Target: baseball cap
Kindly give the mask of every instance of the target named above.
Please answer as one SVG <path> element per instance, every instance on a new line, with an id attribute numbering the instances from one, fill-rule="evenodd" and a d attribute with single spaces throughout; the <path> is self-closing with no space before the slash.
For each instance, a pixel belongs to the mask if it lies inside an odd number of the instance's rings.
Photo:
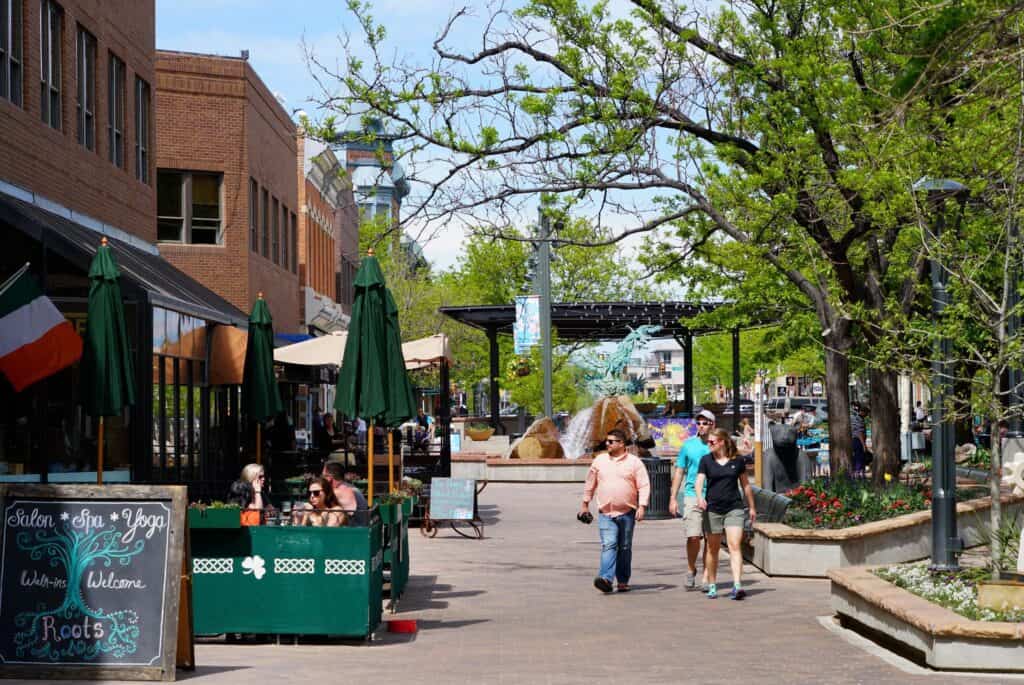
<path id="1" fill-rule="evenodd" d="M 712 422 L 716 422 L 715 416 L 710 410 L 704 409 L 697 414 L 697 418 L 704 418 L 709 420 Z"/>

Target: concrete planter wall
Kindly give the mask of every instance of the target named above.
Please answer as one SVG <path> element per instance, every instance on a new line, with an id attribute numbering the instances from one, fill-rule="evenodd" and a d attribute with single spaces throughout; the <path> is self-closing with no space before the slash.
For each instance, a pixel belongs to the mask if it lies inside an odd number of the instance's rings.
<path id="1" fill-rule="evenodd" d="M 935 669 L 946 670 L 1024 671 L 1024 624 L 972 621 L 875 576 L 868 567 L 830 570 L 832 607 L 843 625 L 880 641 Z"/>
<path id="2" fill-rule="evenodd" d="M 482 454 L 464 452 L 452 456 L 452 477 L 501 482 L 584 482 L 592 459 L 582 458 L 574 460 L 564 459 L 508 459 Z"/>
<path id="3" fill-rule="evenodd" d="M 744 547 L 744 558 L 768 575 L 825 578 L 829 569 L 866 565 L 881 565 L 911 561 L 928 557 L 931 553 L 931 512 L 923 511 L 843 529 L 829 530 L 804 530 L 777 523 L 755 523 L 751 544 Z M 987 542 L 990 503 L 989 497 L 957 503 L 958 532 L 967 547 Z M 1024 508 L 1024 497 L 1004 495 L 1002 499 L 1004 515 L 1017 516 Z"/>

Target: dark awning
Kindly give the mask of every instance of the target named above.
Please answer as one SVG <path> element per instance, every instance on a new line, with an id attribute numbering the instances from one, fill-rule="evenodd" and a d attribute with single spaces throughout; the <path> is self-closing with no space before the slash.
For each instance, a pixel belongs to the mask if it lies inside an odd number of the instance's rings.
<path id="1" fill-rule="evenodd" d="M 151 304 L 214 322 L 232 325 L 245 325 L 247 318 L 245 314 L 215 293 L 179 270 L 157 254 L 113 237 L 107 236 L 123 277 L 146 293 Z M 98 247 L 101 233 L 74 220 L 13 197 L 0 194 L 0 220 L 36 240 L 46 245 L 86 271 Z"/>

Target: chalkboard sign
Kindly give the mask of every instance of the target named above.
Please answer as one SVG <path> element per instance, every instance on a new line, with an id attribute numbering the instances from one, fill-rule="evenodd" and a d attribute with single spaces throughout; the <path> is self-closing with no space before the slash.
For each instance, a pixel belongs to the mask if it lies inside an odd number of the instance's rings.
<path id="1" fill-rule="evenodd" d="M 0 485 L 2 519 L 0 543 L 0 675 L 32 677 L 174 679 L 174 672 L 184 528 L 185 488 L 178 486 L 100 486 Z"/>
<path id="2" fill-rule="evenodd" d="M 475 479 L 433 478 L 430 484 L 430 518 L 440 520 L 474 520 Z"/>

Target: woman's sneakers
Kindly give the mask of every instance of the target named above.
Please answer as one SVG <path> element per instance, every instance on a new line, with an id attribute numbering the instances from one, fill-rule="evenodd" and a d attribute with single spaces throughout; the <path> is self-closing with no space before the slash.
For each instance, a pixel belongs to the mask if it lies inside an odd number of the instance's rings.
<path id="1" fill-rule="evenodd" d="M 716 584 L 708 584 L 706 596 L 709 599 L 716 599 L 718 595 L 717 594 L 717 589 Z"/>
<path id="2" fill-rule="evenodd" d="M 729 594 L 730 599 L 738 601 L 742 600 L 746 597 L 746 593 L 739 584 L 735 584 Z"/>

